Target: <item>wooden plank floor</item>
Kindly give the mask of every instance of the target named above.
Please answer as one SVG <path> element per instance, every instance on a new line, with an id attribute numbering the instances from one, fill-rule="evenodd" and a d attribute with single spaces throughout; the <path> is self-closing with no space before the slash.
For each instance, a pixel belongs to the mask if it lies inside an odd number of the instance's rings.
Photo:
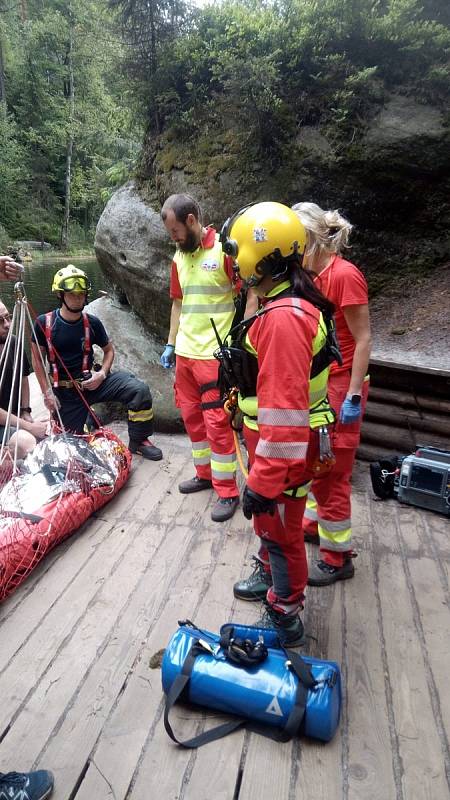
<path id="1" fill-rule="evenodd" d="M 326 745 L 300 739 L 283 745 L 241 731 L 197 751 L 184 751 L 169 740 L 163 728 L 160 672 L 150 659 L 163 648 L 182 617 L 215 631 L 227 620 L 255 621 L 259 607 L 233 600 L 232 583 L 247 572 L 255 545 L 250 526 L 240 511 L 224 526 L 210 521 L 212 491 L 184 497 L 177 492 L 177 483 L 192 474 L 188 440 L 182 436 L 159 436 L 166 457 L 159 463 L 135 461 L 129 484 L 109 505 L 44 560 L 20 589 L 0 607 L 0 770 L 24 770 L 40 766 L 54 770 L 56 800 L 314 800 L 443 800 L 450 797 L 449 581 L 450 524 L 441 516 L 373 498 L 366 464 L 359 465 L 354 482 L 354 525 L 358 555 L 355 579 L 323 589 L 309 588 L 305 613 L 309 653 L 340 662 L 345 686 L 342 722 L 334 741 Z M 190 711 L 177 709 L 175 726 L 185 731 Z M 196 727 L 215 720 L 214 712 L 197 716 Z"/>

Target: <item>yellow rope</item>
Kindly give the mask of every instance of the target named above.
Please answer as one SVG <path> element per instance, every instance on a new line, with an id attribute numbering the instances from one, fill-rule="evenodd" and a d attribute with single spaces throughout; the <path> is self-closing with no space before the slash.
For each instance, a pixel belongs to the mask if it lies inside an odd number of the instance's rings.
<path id="1" fill-rule="evenodd" d="M 224 410 L 231 418 L 238 407 L 238 390 L 234 388 L 229 391 L 227 399 L 224 404 Z M 246 480 L 248 477 L 248 471 L 245 467 L 239 440 L 236 429 L 234 428 L 231 420 L 230 422 L 233 433 L 237 458 L 241 472 Z"/>
<path id="2" fill-rule="evenodd" d="M 248 477 L 248 472 L 244 464 L 241 451 L 239 439 L 237 432 L 234 428 L 232 428 L 237 458 L 241 471 L 246 480 Z"/>

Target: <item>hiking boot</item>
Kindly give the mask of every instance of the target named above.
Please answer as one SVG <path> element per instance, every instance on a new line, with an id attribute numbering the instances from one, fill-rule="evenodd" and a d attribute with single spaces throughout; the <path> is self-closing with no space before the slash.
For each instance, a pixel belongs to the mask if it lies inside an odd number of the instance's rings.
<path id="1" fill-rule="evenodd" d="M 252 572 L 248 578 L 235 583 L 233 587 L 233 593 L 236 598 L 247 601 L 262 601 L 266 599 L 267 592 L 272 584 L 271 574 L 267 570 L 259 558 L 253 556 L 254 567 Z"/>
<path id="2" fill-rule="evenodd" d="M 178 487 L 180 493 L 187 494 L 198 492 L 208 489 L 212 488 L 212 481 L 207 479 L 202 478 L 195 476 L 191 479 L 187 480 L 180 483 Z"/>
<path id="3" fill-rule="evenodd" d="M 298 612 L 289 614 L 277 610 L 266 601 L 265 603 L 266 609 L 264 614 L 260 620 L 256 623 L 256 627 L 263 628 L 271 628 L 276 630 L 282 647 L 294 647 L 303 645 L 305 642 L 304 626 Z"/>
<path id="4" fill-rule="evenodd" d="M 307 582 L 309 586 L 325 586 L 330 585 L 338 581 L 348 579 L 353 577 L 355 571 L 352 559 L 347 559 L 341 567 L 333 566 L 322 560 L 314 562 L 309 571 L 308 581 Z"/>
<path id="5" fill-rule="evenodd" d="M 44 800 L 49 797 L 53 789 L 54 779 L 51 772 L 44 770 L 32 771 L 34 772 L 24 773 L 11 772 L 6 774 L 0 773 L 0 798 L 5 798 L 5 800 Z"/>
<path id="6" fill-rule="evenodd" d="M 163 455 L 161 449 L 153 445 L 153 444 L 148 438 L 139 443 L 134 442 L 130 439 L 129 445 L 129 449 L 131 453 L 137 454 L 148 460 L 157 461 L 162 459 Z"/>
<path id="7" fill-rule="evenodd" d="M 239 495 L 234 497 L 224 498 L 219 498 L 213 507 L 211 514 L 211 520 L 219 522 L 223 522 L 231 518 L 234 514 L 239 504 Z"/>
<path id="8" fill-rule="evenodd" d="M 317 545 L 321 544 L 320 543 L 320 538 L 318 533 L 304 533 L 304 539 L 305 543 L 309 543 Z"/>

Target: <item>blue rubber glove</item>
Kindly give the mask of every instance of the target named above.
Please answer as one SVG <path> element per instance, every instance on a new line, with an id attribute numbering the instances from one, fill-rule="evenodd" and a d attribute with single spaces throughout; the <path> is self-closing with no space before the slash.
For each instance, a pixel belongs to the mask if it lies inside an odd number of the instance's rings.
<path id="1" fill-rule="evenodd" d="M 175 349 L 174 345 L 167 344 L 160 358 L 161 365 L 165 368 L 169 368 L 175 366 Z"/>
<path id="2" fill-rule="evenodd" d="M 343 424 L 349 424 L 354 423 L 360 418 L 361 414 L 361 400 L 357 403 L 353 403 L 349 397 L 347 397 L 341 407 L 339 417 L 339 421 Z"/>

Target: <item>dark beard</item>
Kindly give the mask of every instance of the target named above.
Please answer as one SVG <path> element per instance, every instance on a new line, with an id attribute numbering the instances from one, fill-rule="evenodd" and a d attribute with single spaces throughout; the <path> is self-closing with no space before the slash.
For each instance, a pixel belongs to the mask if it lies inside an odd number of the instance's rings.
<path id="1" fill-rule="evenodd" d="M 189 231 L 184 242 L 179 242 L 178 247 L 181 251 L 187 253 L 191 253 L 195 251 L 199 246 L 200 242 L 193 231 Z"/>

